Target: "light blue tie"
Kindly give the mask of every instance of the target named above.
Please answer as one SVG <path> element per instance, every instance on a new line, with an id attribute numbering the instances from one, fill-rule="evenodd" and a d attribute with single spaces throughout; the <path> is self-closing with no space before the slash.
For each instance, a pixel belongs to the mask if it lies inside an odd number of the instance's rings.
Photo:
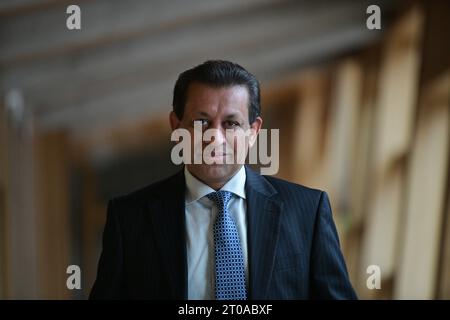
<path id="1" fill-rule="evenodd" d="M 227 209 L 227 205 L 232 196 L 230 192 L 221 190 L 217 192 L 212 192 L 206 196 L 215 203 L 218 209 L 218 214 L 214 226 L 215 262 L 215 272 L 216 276 L 215 293 L 216 300 L 245 300 L 247 297 L 245 281 L 245 275 L 244 262 L 240 240 L 235 223 Z"/>

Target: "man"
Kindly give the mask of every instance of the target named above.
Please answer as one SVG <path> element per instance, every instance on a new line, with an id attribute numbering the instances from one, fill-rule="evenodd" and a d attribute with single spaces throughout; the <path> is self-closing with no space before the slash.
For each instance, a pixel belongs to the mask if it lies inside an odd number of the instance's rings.
<path id="1" fill-rule="evenodd" d="M 230 146 L 240 132 L 247 130 L 250 134 L 244 152 L 253 144 L 262 125 L 259 84 L 255 77 L 239 65 L 225 61 L 208 61 L 181 74 L 175 85 L 170 123 L 173 130 L 186 129 L 193 137 L 196 126 L 204 130 L 215 129 L 214 139 L 202 142 L 202 151 L 211 143 L 217 147 L 210 155 L 211 164 L 187 162 L 180 173 L 125 196 L 111 200 L 108 205 L 107 219 L 103 239 L 103 250 L 99 263 L 97 278 L 90 295 L 92 299 L 301 299 L 355 299 L 356 295 L 350 283 L 326 193 L 272 177 L 260 175 L 237 161 L 229 163 L 222 160 L 232 152 L 234 161 L 240 151 Z M 231 137 L 224 134 L 231 131 Z"/>

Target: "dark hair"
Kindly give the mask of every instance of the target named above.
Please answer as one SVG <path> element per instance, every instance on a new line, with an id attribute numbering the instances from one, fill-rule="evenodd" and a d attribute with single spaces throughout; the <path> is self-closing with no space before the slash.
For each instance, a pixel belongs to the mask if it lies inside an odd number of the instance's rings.
<path id="1" fill-rule="evenodd" d="M 239 65 L 228 61 L 216 60 L 209 60 L 193 68 L 187 70 L 180 74 L 175 84 L 173 95 L 173 109 L 177 117 L 181 120 L 183 116 L 189 85 L 193 82 L 197 82 L 215 87 L 223 87 L 237 85 L 246 85 L 249 96 L 249 123 L 252 124 L 261 113 L 260 100 L 260 90 L 259 83 L 256 77 Z"/>

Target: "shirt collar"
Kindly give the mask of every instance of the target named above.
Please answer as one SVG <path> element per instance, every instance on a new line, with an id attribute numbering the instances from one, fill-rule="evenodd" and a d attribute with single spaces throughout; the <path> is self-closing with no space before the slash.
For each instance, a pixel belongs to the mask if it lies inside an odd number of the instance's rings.
<path id="1" fill-rule="evenodd" d="M 186 185 L 186 204 L 196 201 L 202 198 L 208 194 L 216 191 L 193 176 L 185 166 L 184 170 Z M 245 188 L 246 174 L 244 165 L 238 171 L 220 190 L 228 191 L 246 200 Z"/>

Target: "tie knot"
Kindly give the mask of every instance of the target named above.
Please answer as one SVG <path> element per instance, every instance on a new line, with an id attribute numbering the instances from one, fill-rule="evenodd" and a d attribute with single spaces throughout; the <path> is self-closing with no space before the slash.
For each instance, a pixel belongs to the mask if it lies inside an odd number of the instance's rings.
<path id="1" fill-rule="evenodd" d="M 213 192 L 208 194 L 207 197 L 214 202 L 219 209 L 223 209 L 224 210 L 227 206 L 228 203 L 231 198 L 232 195 L 231 192 L 227 191 L 219 190 L 221 191 Z"/>

